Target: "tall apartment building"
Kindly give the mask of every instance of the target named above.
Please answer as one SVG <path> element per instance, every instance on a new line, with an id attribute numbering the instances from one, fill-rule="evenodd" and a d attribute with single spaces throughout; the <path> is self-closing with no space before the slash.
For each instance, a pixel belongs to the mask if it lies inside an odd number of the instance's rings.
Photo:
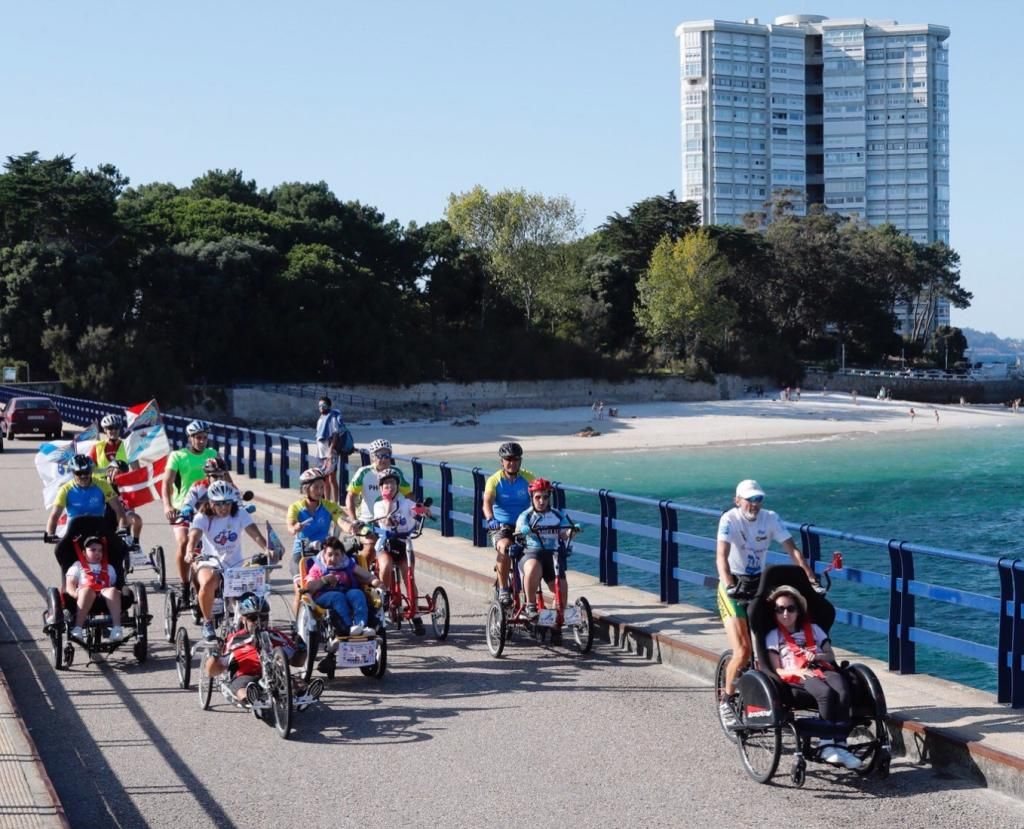
<path id="1" fill-rule="evenodd" d="M 680 41 L 682 128 L 682 198 L 699 203 L 704 224 L 743 224 L 745 215 L 766 211 L 765 204 L 783 190 L 799 215 L 812 203 L 875 224 L 889 222 L 919 242 L 949 240 L 948 27 L 855 19 L 830 19 L 815 14 L 777 17 L 773 24 L 709 20 L 680 23 L 675 32 Z M 935 310 L 935 325 L 949 325 L 949 305 L 944 301 Z M 898 308 L 901 331 L 909 333 L 914 309 Z"/>

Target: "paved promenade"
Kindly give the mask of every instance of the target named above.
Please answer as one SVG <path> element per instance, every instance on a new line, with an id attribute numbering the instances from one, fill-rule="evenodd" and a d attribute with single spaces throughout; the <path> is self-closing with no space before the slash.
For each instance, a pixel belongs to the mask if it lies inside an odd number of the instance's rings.
<path id="1" fill-rule="evenodd" d="M 14 441 L 0 457 L 0 675 L 0 729 L 25 741 L 12 747 L 0 741 L 0 826 L 62 826 L 64 812 L 70 826 L 200 826 L 419 827 L 426 824 L 621 827 L 639 823 L 662 826 L 750 824 L 752 808 L 792 827 L 821 825 L 820 806 L 844 824 L 877 822 L 879 815 L 903 826 L 1024 827 L 1024 803 L 909 758 L 899 759 L 885 782 L 811 765 L 804 790 L 795 791 L 783 766 L 773 786 L 759 786 L 745 777 L 735 748 L 723 738 L 715 716 L 703 653 L 715 653 L 714 622 L 704 610 L 662 607 L 645 595 L 603 588 L 580 576 L 572 576 L 572 590 L 586 594 L 611 626 L 615 644 L 601 644 L 587 657 L 516 640 L 499 661 L 487 654 L 483 632 L 489 554 L 465 544 L 426 534 L 419 544 L 421 588 L 444 582 L 454 607 L 452 633 L 446 642 L 414 638 L 404 630 L 389 637 L 389 673 L 381 682 L 343 671 L 329 684 L 322 704 L 297 716 L 293 738 L 282 742 L 273 730 L 215 698 L 212 711 L 200 711 L 195 690 L 178 690 L 170 646 L 161 641 L 163 596 L 151 591 L 151 659 L 141 666 L 126 653 L 87 666 L 81 652 L 71 670 L 54 672 L 41 626 L 45 589 L 57 581 L 51 548 L 39 541 L 44 515 L 32 461 L 38 442 Z M 283 528 L 281 507 L 295 494 L 248 482 L 259 498 L 257 516 Z M 146 545 L 171 538 L 155 507 L 146 507 Z M 274 598 L 274 619 L 287 620 L 285 600 Z M 681 671 L 666 670 L 648 657 L 650 649 Z M 689 630 L 693 643 L 670 646 Z M 887 692 L 897 684 L 883 673 Z M 135 576 L 151 582 L 148 570 Z"/>

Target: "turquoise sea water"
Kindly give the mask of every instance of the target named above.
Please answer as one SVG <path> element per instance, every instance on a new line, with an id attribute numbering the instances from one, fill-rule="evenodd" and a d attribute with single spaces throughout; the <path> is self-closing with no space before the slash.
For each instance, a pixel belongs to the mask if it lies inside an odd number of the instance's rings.
<path id="1" fill-rule="evenodd" d="M 905 433 L 866 434 L 818 440 L 639 452 L 602 452 L 528 453 L 525 466 L 533 472 L 563 482 L 723 510 L 730 507 L 736 481 L 755 477 L 767 490 L 766 506 L 777 511 L 784 520 L 886 539 L 891 538 L 998 558 L 1005 555 L 1024 557 L 1024 505 L 1017 499 L 1022 490 L 1020 460 L 1024 455 L 1024 415 L 1019 424 L 988 428 L 948 429 L 920 423 Z M 997 616 L 918 598 L 917 626 L 992 646 L 997 642 Z M 915 555 L 916 579 L 990 595 L 999 595 L 996 569 Z M 995 669 L 984 662 L 918 646 L 918 671 L 933 673 L 989 690 L 995 690 Z M 888 614 L 888 592 L 837 580 L 830 597 L 837 606 L 886 619 Z M 843 550 L 846 565 L 890 574 L 888 553 L 867 546 L 822 539 L 822 558 L 827 558 L 834 547 Z M 886 659 L 885 637 L 842 625 L 836 630 L 836 644 Z M 713 554 L 689 549 L 681 551 L 680 567 L 713 574 Z M 657 560 L 656 543 L 619 533 L 621 550 Z M 657 577 L 620 567 L 620 581 L 657 592 Z M 620 504 L 619 517 L 657 524 L 657 510 Z M 713 594 L 705 589 L 682 587 L 683 600 L 713 609 Z M 679 529 L 713 537 L 715 519 L 683 520 Z M 596 499 L 569 495 L 569 509 L 598 512 Z M 576 555 L 571 566 L 594 572 L 596 562 Z M 496 467 L 492 457 L 457 462 L 489 469 Z M 596 528 L 580 538 L 585 543 L 598 544 Z"/>

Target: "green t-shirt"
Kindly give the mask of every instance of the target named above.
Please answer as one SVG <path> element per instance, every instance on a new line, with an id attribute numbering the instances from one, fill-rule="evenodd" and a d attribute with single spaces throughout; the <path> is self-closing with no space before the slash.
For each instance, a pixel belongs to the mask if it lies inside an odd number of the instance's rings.
<path id="1" fill-rule="evenodd" d="M 203 468 L 207 459 L 216 457 L 217 453 L 213 448 L 207 448 L 198 454 L 185 447 L 171 453 L 168 462 L 168 468 L 177 472 L 178 480 L 172 495 L 172 503 L 175 509 L 180 509 L 183 505 L 187 494 L 192 484 L 204 478 L 205 474 Z"/>

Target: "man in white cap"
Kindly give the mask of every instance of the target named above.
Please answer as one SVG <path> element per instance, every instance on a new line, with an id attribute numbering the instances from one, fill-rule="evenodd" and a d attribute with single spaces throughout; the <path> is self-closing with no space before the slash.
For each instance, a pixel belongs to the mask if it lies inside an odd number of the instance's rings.
<path id="1" fill-rule="evenodd" d="M 812 585 L 818 582 L 776 512 L 762 508 L 765 494 L 757 480 L 745 479 L 736 486 L 735 507 L 722 515 L 718 526 L 716 559 L 719 581 L 717 596 L 718 606 L 732 651 L 732 657 L 726 668 L 724 691 L 727 697 L 720 702 L 720 712 L 725 724 L 734 724 L 736 720 L 731 699 L 735 692 L 735 680 L 740 670 L 749 663 L 752 647 L 745 604 L 740 604 L 727 592 L 744 582 L 755 587 L 765 562 L 770 541 L 775 540 L 797 565 L 803 569 Z"/>

